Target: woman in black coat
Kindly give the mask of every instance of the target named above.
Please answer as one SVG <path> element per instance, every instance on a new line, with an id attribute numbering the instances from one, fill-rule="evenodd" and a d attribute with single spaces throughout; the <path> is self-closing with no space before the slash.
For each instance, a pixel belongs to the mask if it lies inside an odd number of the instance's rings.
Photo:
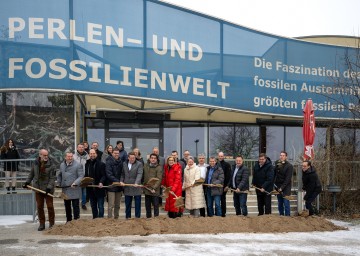
<path id="1" fill-rule="evenodd" d="M 309 215 L 313 215 L 314 211 L 312 205 L 313 202 L 321 191 L 322 191 L 322 188 L 321 183 L 314 167 L 312 166 L 310 161 L 303 161 L 302 166 L 303 173 L 302 174 L 303 189 L 306 193 L 304 197 L 306 209 L 310 210 L 309 211 Z"/>
<path id="2" fill-rule="evenodd" d="M 9 182 L 11 176 L 12 182 L 11 181 L 12 189 L 12 193 L 16 193 L 16 172 L 18 169 L 18 161 L 5 161 L 4 163 L 5 177 L 6 177 L 5 182 L 5 186 L 7 190 L 7 193 L 10 194 L 10 187 Z M 13 140 L 12 139 L 8 139 L 5 144 L 1 149 L 1 159 L 7 160 L 14 159 L 20 159 L 20 156 Z"/>

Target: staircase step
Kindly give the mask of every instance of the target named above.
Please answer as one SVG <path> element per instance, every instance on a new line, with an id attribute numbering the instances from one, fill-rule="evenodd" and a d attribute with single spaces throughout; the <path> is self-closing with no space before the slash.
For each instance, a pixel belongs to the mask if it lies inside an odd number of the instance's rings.
<path id="1" fill-rule="evenodd" d="M 65 222 L 66 220 L 65 209 L 63 200 L 59 198 L 54 198 L 54 203 L 56 219 L 57 222 Z M 247 201 L 248 212 L 249 216 L 257 216 L 258 214 L 256 194 L 249 194 Z M 227 215 L 235 215 L 235 210 L 233 204 L 233 197 L 231 193 L 228 193 L 226 198 L 227 206 Z M 92 213 L 91 208 L 89 203 L 87 203 L 87 210 L 80 209 L 80 218 L 85 219 L 92 219 Z M 124 196 L 122 196 L 121 201 L 120 207 L 119 218 L 125 218 L 125 209 Z M 272 198 L 272 214 L 278 215 L 277 203 L 277 199 L 274 195 Z M 290 200 L 291 209 L 291 213 L 294 214 L 297 210 L 297 200 Z M 141 202 L 142 206 L 141 207 L 141 217 L 145 217 L 145 199 L 143 194 Z M 167 212 L 162 208 L 160 206 L 159 216 L 166 216 Z M 105 202 L 104 207 L 105 218 L 107 215 L 107 202 Z M 185 210 L 184 215 L 188 215 L 190 213 Z M 132 215 L 135 216 L 134 209 L 132 210 Z M 56 192 L 62 192 L 58 188 Z M 162 200 L 165 202 L 165 199 Z"/>

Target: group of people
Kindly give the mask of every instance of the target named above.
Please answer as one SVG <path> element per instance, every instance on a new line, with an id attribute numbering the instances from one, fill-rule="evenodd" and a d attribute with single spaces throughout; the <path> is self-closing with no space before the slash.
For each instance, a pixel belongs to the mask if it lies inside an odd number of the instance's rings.
<path id="1" fill-rule="evenodd" d="M 85 143 L 78 143 L 76 153 L 66 152 L 57 174 L 46 149 L 41 149 L 23 188 L 25 188 L 32 182 L 34 187 L 47 193 L 36 193 L 36 199 L 40 225 L 38 231 L 45 230 L 44 202 L 46 201 L 49 218 L 49 227 L 54 226 L 55 216 L 52 197 L 47 195 L 54 193 L 55 186 L 60 187 L 66 196 L 64 200 L 67 221 L 80 218 L 80 202 L 84 210 L 87 197 L 90 201 L 93 218 L 99 218 L 104 217 L 104 205 L 106 198 L 108 202 L 108 210 L 107 217 L 118 219 L 122 194 L 125 196 L 125 215 L 127 219 L 131 217 L 132 202 L 135 202 L 135 217 L 140 219 L 142 194 L 145 194 L 145 203 L 146 217 L 158 216 L 163 191 L 167 191 L 168 195 L 164 204 L 164 208 L 170 218 L 181 217 L 185 208 L 193 217 L 206 216 L 226 216 L 226 195 L 229 190 L 233 193 L 233 203 L 237 215 L 248 216 L 247 201 L 250 185 L 255 188 L 257 197 L 258 211 L 259 215 L 271 214 L 271 196 L 275 189 L 277 193 L 279 215 L 290 216 L 290 202 L 286 197 L 291 194 L 291 181 L 293 173 L 293 167 L 288 161 L 286 152 L 282 151 L 274 166 L 266 154 L 261 153 L 252 171 L 253 179 L 249 183 L 250 171 L 244 164 L 243 156 L 237 156 L 233 166 L 226 162 L 223 152 L 219 152 L 217 157 L 209 157 L 209 164 L 205 163 L 205 154 L 197 155 L 198 165 L 188 150 L 184 151 L 183 158 L 179 159 L 178 152 L 174 150 L 166 159 L 159 155 L 159 149 L 155 146 L 148 159 L 144 161 L 138 148 L 134 148 L 132 152 L 126 153 L 123 141 L 117 141 L 116 147 L 108 145 L 103 153 L 99 150 L 97 141 L 91 144 L 91 149 L 87 150 Z M 321 185 L 315 170 L 310 161 L 304 161 L 302 166 L 303 170 L 303 183 L 306 193 L 305 197 L 306 207 L 312 216 L 312 203 L 321 191 Z M 91 184 L 84 188 L 80 186 L 85 177 L 91 178 Z M 176 202 L 180 198 L 185 198 L 185 204 L 179 206 Z"/>

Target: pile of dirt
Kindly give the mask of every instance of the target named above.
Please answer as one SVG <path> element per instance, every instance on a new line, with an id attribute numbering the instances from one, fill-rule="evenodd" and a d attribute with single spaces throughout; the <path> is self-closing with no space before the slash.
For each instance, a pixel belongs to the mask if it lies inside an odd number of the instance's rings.
<path id="1" fill-rule="evenodd" d="M 166 217 L 146 218 L 123 220 L 118 220 L 102 218 L 92 220 L 86 219 L 81 219 L 61 225 L 56 225 L 51 229 L 45 232 L 45 234 L 52 235 L 77 236 L 88 236 L 93 237 L 114 236 L 137 235 L 145 236 L 152 234 L 199 234 L 206 233 L 210 234 L 223 233 L 264 233 L 299 232 L 325 231 L 346 230 L 346 228 L 337 226 L 331 222 L 321 217 L 312 216 L 308 217 L 295 216 L 289 217 L 270 215 L 252 217 L 236 216 L 219 217 L 193 218 L 189 216 L 185 216 L 181 218 L 171 219 Z"/>

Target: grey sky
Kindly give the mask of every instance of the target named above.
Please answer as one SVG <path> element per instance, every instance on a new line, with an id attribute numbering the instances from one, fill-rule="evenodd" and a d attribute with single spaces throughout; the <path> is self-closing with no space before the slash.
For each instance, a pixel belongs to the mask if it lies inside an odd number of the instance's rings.
<path id="1" fill-rule="evenodd" d="M 213 0 L 165 0 L 164 2 L 173 4 L 206 14 L 240 25 L 272 34 L 288 37 L 293 37 L 315 35 L 337 35 L 360 36 L 360 21 L 359 16 L 360 4 L 359 0 L 280 0 Z"/>

